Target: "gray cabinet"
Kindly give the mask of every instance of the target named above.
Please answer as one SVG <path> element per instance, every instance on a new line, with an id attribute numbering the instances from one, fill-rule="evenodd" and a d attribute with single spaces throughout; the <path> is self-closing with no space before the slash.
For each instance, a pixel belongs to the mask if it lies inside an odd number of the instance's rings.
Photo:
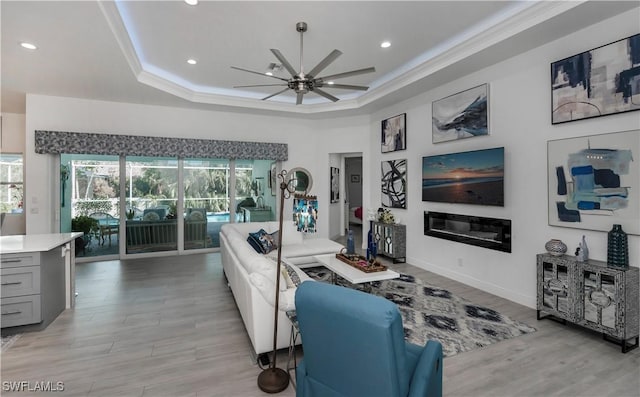
<path id="1" fill-rule="evenodd" d="M 389 224 L 378 222 L 373 222 L 373 232 L 377 245 L 377 253 L 393 259 L 394 263 L 406 261 L 406 226 L 399 224 Z"/>
<path id="2" fill-rule="evenodd" d="M 50 251 L 20 254 L 3 254 L 1 259 L 0 270 L 1 297 L 0 299 L 2 328 L 33 325 L 28 329 L 43 329 L 65 309 L 65 261 L 60 247 Z"/>
<path id="3" fill-rule="evenodd" d="M 582 263 L 570 256 L 553 256 L 549 254 L 537 254 L 537 312 L 538 320 L 544 318 L 543 314 L 565 321 L 571 322 L 602 333 L 604 338 L 620 344 L 624 353 L 639 346 L 639 269 L 635 267 L 624 269 L 607 266 L 606 262 L 591 260 Z"/>

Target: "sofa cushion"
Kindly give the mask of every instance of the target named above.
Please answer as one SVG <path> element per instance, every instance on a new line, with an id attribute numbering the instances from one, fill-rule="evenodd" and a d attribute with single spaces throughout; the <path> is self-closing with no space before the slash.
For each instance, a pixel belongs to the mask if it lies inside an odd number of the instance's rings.
<path id="1" fill-rule="evenodd" d="M 292 222 L 283 222 L 282 231 L 282 242 L 283 246 L 288 245 L 303 244 L 304 242 L 303 234 L 297 231 L 295 224 Z"/>
<path id="2" fill-rule="evenodd" d="M 271 280 L 263 274 L 259 273 L 251 273 L 249 277 L 250 282 L 254 285 L 264 299 L 272 306 L 274 306 L 275 300 L 275 285 L 272 280 Z M 291 288 L 284 291 L 281 291 L 279 297 L 279 310 L 287 311 L 290 310 L 295 310 L 295 288 Z"/>
<path id="3" fill-rule="evenodd" d="M 299 257 L 309 257 L 317 255 L 332 253 L 338 253 L 343 247 L 342 245 L 331 240 L 319 238 L 314 238 L 312 239 L 305 239 L 303 244 L 287 245 L 283 244 L 282 251 L 282 255 L 289 259 Z"/>
<path id="4" fill-rule="evenodd" d="M 258 230 L 260 231 L 249 233 L 247 240 L 252 247 L 259 253 L 266 254 L 276 249 L 277 247 L 276 242 L 273 235 L 268 233 L 263 229 Z M 276 233 L 275 233 L 277 238 L 277 231 Z"/>

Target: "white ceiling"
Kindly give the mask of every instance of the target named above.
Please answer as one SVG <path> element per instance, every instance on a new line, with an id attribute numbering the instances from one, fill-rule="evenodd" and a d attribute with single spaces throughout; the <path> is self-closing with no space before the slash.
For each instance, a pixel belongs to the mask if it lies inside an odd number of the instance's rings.
<path id="1" fill-rule="evenodd" d="M 555 39 L 640 5 L 639 1 L 409 1 L 202 1 L 195 7 L 180 1 L 11 1 L 2 0 L 0 4 L 1 20 L 1 112 L 25 113 L 25 93 L 206 109 L 320 115 L 366 112 L 380 108 Z M 297 71 L 299 67 L 299 34 L 295 29 L 296 22 L 308 22 L 309 30 L 304 35 L 304 69 L 309 70 L 335 48 L 344 53 L 320 74 L 326 75 L 374 66 L 377 72 L 339 79 L 335 83 L 371 86 L 367 92 L 324 88 L 341 100 L 334 103 L 313 93 L 306 94 L 303 105 L 295 106 L 295 95 L 286 93 L 265 101 L 260 99 L 278 91 L 280 87 L 237 89 L 234 85 L 280 83 L 275 79 L 230 69 L 234 66 L 265 72 L 270 62 L 278 62 L 269 49 L 279 49 Z M 39 46 L 35 51 L 25 50 L 18 45 L 23 40 Z M 392 47 L 383 50 L 379 45 L 384 40 L 391 41 Z M 197 65 L 187 65 L 187 58 L 197 59 Z M 289 78 L 286 69 L 277 76 Z"/>

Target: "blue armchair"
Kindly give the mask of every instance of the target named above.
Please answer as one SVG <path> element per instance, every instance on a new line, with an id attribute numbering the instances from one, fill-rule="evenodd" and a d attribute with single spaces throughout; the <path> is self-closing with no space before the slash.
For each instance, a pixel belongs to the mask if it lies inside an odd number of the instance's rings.
<path id="1" fill-rule="evenodd" d="M 298 366 L 296 380 L 296 397 L 317 396 L 325 397 L 334 396 L 382 396 L 386 397 L 403 396 L 442 397 L 442 345 L 436 341 L 428 341 L 424 347 L 405 342 L 401 316 L 395 304 L 383 298 L 355 290 L 319 282 L 307 281 L 297 287 L 295 298 L 297 315 L 304 355 L 303 359 Z"/>

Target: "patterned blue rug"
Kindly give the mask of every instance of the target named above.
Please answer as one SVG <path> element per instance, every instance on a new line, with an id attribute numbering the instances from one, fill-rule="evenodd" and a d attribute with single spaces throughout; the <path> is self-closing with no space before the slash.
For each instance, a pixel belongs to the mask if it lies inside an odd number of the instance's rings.
<path id="1" fill-rule="evenodd" d="M 449 291 L 426 284 L 421 280 L 406 274 L 401 274 L 401 278 L 372 283 L 371 293 L 385 298 L 397 304 L 402 316 L 406 340 L 417 345 L 424 345 L 428 339 L 441 341 L 444 355 L 449 356 L 487 346 L 500 341 L 534 332 L 535 328 L 514 320 L 490 308 L 479 306 L 454 295 Z M 322 266 L 303 269 L 310 277 L 319 281 L 330 282 L 331 271 Z M 338 276 L 336 284 L 351 288 L 362 289 L 362 286 L 352 284 Z"/>

